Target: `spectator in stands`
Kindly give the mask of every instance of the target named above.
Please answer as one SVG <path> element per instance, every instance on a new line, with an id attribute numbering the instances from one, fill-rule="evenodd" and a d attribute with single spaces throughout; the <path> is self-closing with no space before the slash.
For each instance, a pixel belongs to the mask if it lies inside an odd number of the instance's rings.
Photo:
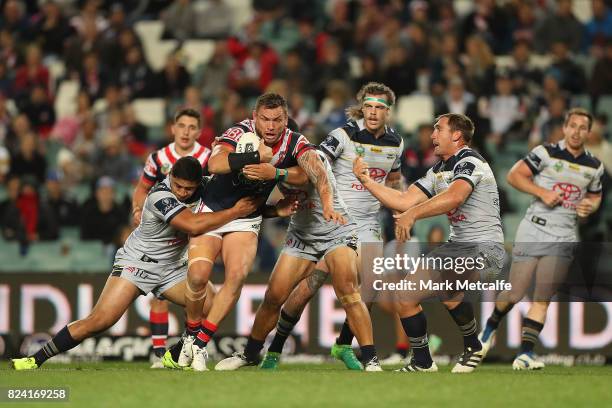
<path id="1" fill-rule="evenodd" d="M 67 71 L 72 75 L 78 78 L 83 70 L 86 56 L 92 53 L 99 55 L 102 49 L 102 45 L 99 34 L 98 28 L 94 21 L 86 21 L 81 31 L 78 36 L 72 36 L 68 41 L 66 45 L 64 56 Z"/>
<path id="2" fill-rule="evenodd" d="M 331 14 L 325 26 L 325 33 L 327 33 L 329 37 L 334 37 L 342 49 L 348 51 L 354 49 L 359 43 L 355 41 L 356 35 L 355 29 L 354 27 L 360 24 L 354 24 L 350 21 L 351 15 L 350 6 L 348 2 L 341 1 L 337 1 L 332 4 Z M 379 11 L 375 6 L 370 8 L 374 17 L 382 18 L 378 12 Z M 370 5 L 362 2 L 362 8 Z M 364 28 L 368 26 L 368 24 L 364 24 Z M 308 62 L 313 60 L 304 59 Z"/>
<path id="3" fill-rule="evenodd" d="M 31 124 L 39 135 L 44 138 L 48 136 L 56 120 L 55 111 L 53 104 L 50 100 L 46 89 L 41 85 L 38 84 L 33 86 L 30 92 L 29 100 L 21 101 L 18 105 L 22 113 L 26 115 L 30 121 Z"/>
<path id="4" fill-rule="evenodd" d="M 298 49 L 293 49 L 288 51 L 283 59 L 281 59 L 279 68 L 276 77 L 287 81 L 289 88 L 292 92 L 305 92 L 310 86 L 312 79 L 312 70 L 311 66 L 303 61 Z"/>
<path id="5" fill-rule="evenodd" d="M 7 0 L 4 5 L 0 19 L 0 29 L 5 29 L 8 31 L 20 41 L 25 40 L 27 37 L 29 30 L 29 25 L 27 16 L 25 12 L 26 11 L 23 3 L 16 0 Z"/>
<path id="6" fill-rule="evenodd" d="M 182 98 L 186 87 L 190 84 L 190 75 L 179 59 L 179 54 L 175 52 L 168 55 L 163 69 L 158 73 L 154 75 L 153 83 L 155 84 L 153 94 L 158 97 L 164 98 L 170 101 Z"/>
<path id="7" fill-rule="evenodd" d="M 495 54 L 502 54 L 508 52 L 511 44 L 510 39 L 510 31 L 508 25 L 508 18 L 503 9 L 496 5 L 496 0 L 476 0 L 476 6 L 474 10 L 464 18 L 460 28 L 460 42 L 468 48 L 469 38 L 476 36 L 484 40 Z"/>
<path id="8" fill-rule="evenodd" d="M 40 12 L 33 16 L 31 29 L 32 33 L 31 38 L 40 45 L 44 56 L 53 56 L 58 58 L 63 55 L 66 41 L 75 34 L 75 30 L 69 25 L 68 19 L 64 16 L 60 7 L 54 0 L 44 1 L 41 7 Z"/>
<path id="9" fill-rule="evenodd" d="M 7 99 L 5 94 L 0 90 L 0 145 L 4 145 L 8 138 L 11 127 L 12 115 L 7 105 Z"/>
<path id="10" fill-rule="evenodd" d="M 148 141 L 148 128 L 138 121 L 136 114 L 132 105 L 127 104 L 123 107 L 122 114 L 123 122 L 127 130 L 128 147 L 130 151 L 134 156 L 139 157 L 141 153 L 145 153 L 140 149 L 146 148 Z M 142 147 L 135 148 L 134 144 L 138 144 Z"/>
<path id="11" fill-rule="evenodd" d="M 488 118 L 490 125 L 490 133 L 486 138 L 498 146 L 504 143 L 509 137 L 511 132 L 519 131 L 526 111 L 526 107 L 522 103 L 521 99 L 513 91 L 513 81 L 508 72 L 502 72 L 497 76 L 495 84 L 496 88 L 496 93 L 487 99 L 483 97 L 483 102 L 480 106 L 480 115 L 484 118 Z M 517 136 L 511 138 L 517 138 Z"/>
<path id="12" fill-rule="evenodd" d="M 103 3 L 99 0 L 86 0 L 81 2 L 82 6 L 80 12 L 72 17 L 70 20 L 70 24 L 82 35 L 85 31 L 85 27 L 91 23 L 95 24 L 97 32 L 103 32 L 108 26 L 108 22 L 103 14 L 98 10 Z"/>
<path id="13" fill-rule="evenodd" d="M 194 74 L 192 84 L 198 88 L 204 100 L 207 104 L 218 103 L 221 97 L 222 93 L 226 90 L 228 82 L 229 74 L 233 66 L 233 62 L 228 52 L 226 41 L 217 41 L 212 55 L 209 61 L 198 66 Z"/>
<path id="14" fill-rule="evenodd" d="M 40 152 L 38 144 L 38 138 L 35 134 L 30 132 L 20 137 L 19 144 L 19 150 L 11 158 L 11 168 L 10 173 L 20 177 L 31 176 L 40 183 L 43 183 L 46 175 L 47 162 L 45 156 Z"/>
<path id="15" fill-rule="evenodd" d="M 462 57 L 462 64 L 465 68 L 465 84 L 467 89 L 471 92 L 477 95 L 490 95 L 494 92 L 495 74 L 495 58 L 489 46 L 482 37 L 474 35 L 469 37 L 465 44 L 466 51 Z"/>
<path id="16" fill-rule="evenodd" d="M 605 46 L 603 55 L 597 61 L 592 71 L 589 83 L 589 91 L 592 101 L 593 110 L 596 111 L 598 100 L 603 95 L 612 95 L 612 36 L 607 41 Z"/>
<path id="17" fill-rule="evenodd" d="M 182 41 L 195 37 L 196 28 L 197 24 L 203 23 L 197 21 L 197 14 L 190 0 L 176 0 L 167 8 L 163 10 L 160 17 L 164 24 L 163 38 L 173 38 Z"/>
<path id="18" fill-rule="evenodd" d="M 539 53 L 547 53 L 555 42 L 564 42 L 572 52 L 579 52 L 583 42 L 584 27 L 572 12 L 572 0 L 558 0 L 556 9 L 554 14 L 548 14 L 541 22 L 536 30 L 535 41 L 535 50 Z"/>
<path id="19" fill-rule="evenodd" d="M 288 99 L 289 117 L 293 119 L 296 123 L 302 134 L 307 134 L 309 130 L 313 125 L 314 118 L 313 117 L 313 113 L 306 107 L 305 103 L 305 99 L 304 95 L 298 92 L 294 92 L 290 94 Z"/>
<path id="20" fill-rule="evenodd" d="M 562 89 L 574 94 L 579 94 L 585 92 L 586 80 L 583 68 L 581 67 L 571 59 L 567 45 L 563 42 L 558 41 L 553 43 L 551 48 L 553 59 L 553 61 L 549 68 L 549 69 L 555 76 L 559 78 L 559 82 Z"/>
<path id="21" fill-rule="evenodd" d="M 103 61 L 110 61 L 110 58 L 113 58 L 121 54 L 119 39 L 122 31 L 128 27 L 126 23 L 126 16 L 124 6 L 118 2 L 112 5 L 110 9 L 109 19 L 108 21 L 109 25 L 104 31 L 100 33 L 100 39 L 101 45 L 100 56 Z"/>
<path id="22" fill-rule="evenodd" d="M 314 79 L 311 90 L 319 104 L 325 95 L 327 84 L 334 79 L 345 80 L 349 77 L 350 67 L 348 62 L 342 53 L 342 50 L 335 39 L 330 38 L 325 43 L 323 50 L 322 59 L 320 63 L 315 65 L 313 77 Z"/>
<path id="23" fill-rule="evenodd" d="M 564 121 L 564 117 L 567 105 L 567 99 L 561 94 L 557 94 L 551 96 L 547 101 L 546 105 L 542 106 L 538 116 L 535 120 L 532 130 L 529 137 L 529 144 L 530 148 L 536 145 L 540 144 L 544 141 L 553 141 L 553 143 L 559 140 L 563 139 L 563 134 L 562 129 Z"/>
<path id="24" fill-rule="evenodd" d="M 103 55 L 105 64 L 107 64 L 109 71 L 114 73 L 118 72 L 121 67 L 125 63 L 129 50 L 135 47 L 140 48 L 141 52 L 143 48 L 139 38 L 131 27 L 125 27 L 119 31 L 118 39 L 117 43 L 111 45 L 103 43 L 101 55 Z"/>
<path id="25" fill-rule="evenodd" d="M 318 119 L 320 126 L 320 134 L 326 135 L 334 129 L 343 126 L 347 119 L 345 111 L 352 101 L 351 97 L 352 93 L 346 82 L 341 80 L 333 80 L 328 83 L 326 97 L 322 102 L 318 114 Z"/>
<path id="26" fill-rule="evenodd" d="M 127 152 L 122 139 L 120 135 L 114 132 L 109 132 L 104 138 L 102 144 L 102 149 L 94 151 L 94 175 L 98 177 L 104 176 L 108 176 L 117 181 L 128 184 L 132 182 L 136 174 L 133 163 Z"/>
<path id="27" fill-rule="evenodd" d="M 447 91 L 442 98 L 436 98 L 434 101 L 434 105 L 435 117 L 446 112 L 463 114 L 468 116 L 473 120 L 477 113 L 476 99 L 472 93 L 466 91 L 465 89 L 463 80 L 459 77 L 455 77 L 450 80 Z"/>
<path id="28" fill-rule="evenodd" d="M 395 15 L 388 18 L 378 32 L 374 34 L 369 38 L 366 51 L 375 55 L 378 59 L 382 59 L 384 56 L 391 48 L 400 47 L 407 49 L 410 43 L 410 39 L 406 30 L 403 30 L 402 23 L 399 16 Z"/>
<path id="29" fill-rule="evenodd" d="M 7 198 L 4 201 L 0 202 L 0 226 L 3 238 L 8 241 L 17 241 L 24 246 L 28 244 L 27 236 L 24 224 L 17 203 L 21 190 L 21 181 L 19 177 L 15 175 L 11 175 L 8 179 L 6 185 Z"/>
<path id="30" fill-rule="evenodd" d="M 12 90 L 13 84 L 13 79 L 11 78 L 11 74 L 8 70 L 5 62 L 0 60 L 0 93 L 4 99 L 8 95 L 10 95 Z"/>
<path id="31" fill-rule="evenodd" d="M 128 217 L 126 212 L 115 201 L 115 181 L 110 177 L 102 177 L 97 181 L 94 196 L 85 202 L 81 210 L 80 227 L 81 234 L 81 239 L 86 240 L 100 240 L 107 244 L 113 243 L 120 231 L 122 226 L 127 224 Z"/>
<path id="32" fill-rule="evenodd" d="M 432 96 L 437 97 L 441 95 L 445 90 L 444 85 L 453 78 L 463 76 L 463 68 L 460 57 L 457 36 L 451 33 L 445 33 L 440 40 L 440 51 L 437 56 L 432 57 L 429 68 L 430 74 L 430 83 Z"/>
<path id="33" fill-rule="evenodd" d="M 14 38 L 10 31 L 6 29 L 0 29 L 0 59 L 6 66 L 8 72 L 13 72 L 13 71 L 17 65 L 18 59 L 18 53 Z"/>
<path id="34" fill-rule="evenodd" d="M 42 86 L 46 93 L 49 94 L 49 71 L 42 63 L 42 56 L 40 48 L 34 44 L 27 45 L 25 56 L 25 63 L 18 68 L 15 74 L 15 79 L 14 83 L 13 94 L 16 99 L 28 98 L 33 87 L 37 85 Z"/>
<path id="35" fill-rule="evenodd" d="M 152 74 L 146 62 L 144 61 L 141 49 L 136 46 L 134 46 L 127 51 L 125 64 L 120 67 L 118 74 L 118 82 L 121 88 L 121 91 L 125 98 L 130 99 L 147 97 L 151 95 L 151 80 Z"/>
<path id="36" fill-rule="evenodd" d="M 73 226 L 78 225 L 78 219 L 79 209 L 75 200 L 68 198 L 60 181 L 60 176 L 58 172 L 53 170 L 48 173 L 45 185 L 45 189 L 46 193 L 42 201 L 45 207 L 47 207 L 60 227 Z"/>
<path id="37" fill-rule="evenodd" d="M 530 45 L 534 43 L 535 39 L 535 32 L 538 21 L 536 14 L 536 6 L 534 0 L 519 0 L 517 3 L 514 15 L 510 22 L 512 35 L 512 40 L 515 44 L 518 42 L 525 42 Z"/>
<path id="38" fill-rule="evenodd" d="M 425 175 L 428 169 L 432 167 L 439 159 L 434 154 L 434 148 L 431 140 L 431 136 L 434 130 L 432 124 L 422 124 L 417 127 L 415 143 L 405 148 L 401 158 L 401 172 L 407 185 L 411 184 Z"/>
<path id="39" fill-rule="evenodd" d="M 535 93 L 537 88 L 539 89 L 542 79 L 542 72 L 536 67 L 533 64 L 531 56 L 531 45 L 526 41 L 520 40 L 515 43 L 512 52 L 512 64 L 509 68 L 509 73 L 513 79 L 513 86 L 515 93 L 522 96 L 526 96 Z"/>
<path id="40" fill-rule="evenodd" d="M 108 74 L 99 59 L 98 54 L 92 51 L 85 54 L 83 58 L 82 68 L 79 74 L 79 78 L 81 89 L 85 91 L 90 97 L 94 101 L 101 97 L 102 97 L 108 81 Z"/>
<path id="41" fill-rule="evenodd" d="M 215 136 L 214 120 L 215 112 L 209 105 L 203 103 L 203 100 L 199 89 L 194 86 L 188 86 L 185 90 L 183 99 L 175 101 L 175 103 L 167 105 L 167 117 L 172 117 L 175 112 L 185 107 L 191 108 L 200 113 L 201 123 L 200 125 L 201 131 L 200 135 L 197 141 L 202 145 L 210 148 L 214 140 Z"/>
<path id="42" fill-rule="evenodd" d="M 409 58 L 408 51 L 400 45 L 390 47 L 384 56 L 382 67 L 382 81 L 393 90 L 397 96 L 409 95 L 416 90 L 417 85 L 416 81 L 417 73 L 415 61 Z"/>
<path id="43" fill-rule="evenodd" d="M 596 46 L 600 47 L 604 46 L 609 39 L 612 39 L 612 11 L 609 6 L 609 1 L 607 5 L 605 0 L 592 0 L 592 18 L 587 23 L 585 27 L 585 43 L 586 47 Z"/>
<path id="44" fill-rule="evenodd" d="M 122 94 L 119 86 L 115 84 L 109 84 L 104 91 L 104 98 L 102 102 L 93 108 L 96 108 L 94 112 L 97 123 L 100 129 L 108 127 L 110 112 L 118 110 L 122 110 L 125 103 L 125 98 Z"/>
<path id="45" fill-rule="evenodd" d="M 223 0 L 210 0 L 206 2 L 206 8 L 196 11 L 196 19 L 197 23 L 195 29 L 196 36 L 200 38 L 215 39 L 221 39 L 226 37 L 231 33 L 232 27 L 233 9 Z"/>
<path id="46" fill-rule="evenodd" d="M 230 74 L 229 81 L 232 88 L 238 92 L 241 96 L 246 98 L 259 96 L 273 79 L 275 70 L 278 63 L 278 56 L 273 50 L 264 43 L 259 41 L 252 41 L 247 45 L 245 50 L 238 59 Z"/>
<path id="47" fill-rule="evenodd" d="M 4 185 L 5 182 L 10 170 L 10 152 L 2 144 L 0 141 L 0 185 Z"/>

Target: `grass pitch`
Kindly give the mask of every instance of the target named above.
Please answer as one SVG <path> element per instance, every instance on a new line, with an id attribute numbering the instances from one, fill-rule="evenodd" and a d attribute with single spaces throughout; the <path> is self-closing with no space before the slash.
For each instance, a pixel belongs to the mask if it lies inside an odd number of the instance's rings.
<path id="1" fill-rule="evenodd" d="M 252 407 L 298 407 L 307 406 L 330 407 L 442 406 L 447 407 L 476 406 L 541 406 L 546 407 L 609 406 L 612 367 L 571 367 L 549 366 L 538 372 L 513 372 L 509 365 L 484 365 L 471 374 L 450 374 L 450 366 L 440 366 L 440 373 L 398 373 L 390 371 L 382 373 L 349 372 L 340 364 L 285 364 L 276 372 L 264 372 L 252 367 L 233 372 L 209 372 L 199 373 L 168 370 L 151 370 L 146 363 L 119 363 L 47 364 L 37 371 L 17 372 L 8 369 L 8 362 L 3 361 L 0 370 L 0 387 L 70 387 L 69 403 L 55 403 L 51 406 L 98 407 L 210 407 L 229 406 Z M 45 403 L 0 404 L 0 406 L 49 406 Z"/>

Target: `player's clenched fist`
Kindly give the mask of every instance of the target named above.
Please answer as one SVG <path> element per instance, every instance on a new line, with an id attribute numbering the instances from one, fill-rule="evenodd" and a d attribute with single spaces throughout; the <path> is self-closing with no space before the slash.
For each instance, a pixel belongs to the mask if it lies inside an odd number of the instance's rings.
<path id="1" fill-rule="evenodd" d="M 583 198 L 577 205 L 576 208 L 576 212 L 579 217 L 583 218 L 587 217 L 591 214 L 597 209 L 593 201 L 587 198 Z"/>
<path id="2" fill-rule="evenodd" d="M 562 196 L 563 198 L 563 193 L 561 192 L 557 192 L 550 190 L 544 190 L 540 195 L 539 197 L 542 202 L 549 207 L 552 208 L 559 204 L 563 201 Z"/>
<path id="3" fill-rule="evenodd" d="M 360 182 L 364 184 L 371 180 L 369 176 L 369 170 L 368 165 L 361 157 L 357 157 L 353 162 L 353 172 Z"/>
<path id="4" fill-rule="evenodd" d="M 415 218 L 409 210 L 399 215 L 394 215 L 396 223 L 395 228 L 396 239 L 401 242 L 409 241 L 411 237 L 410 232 L 415 222 Z"/>

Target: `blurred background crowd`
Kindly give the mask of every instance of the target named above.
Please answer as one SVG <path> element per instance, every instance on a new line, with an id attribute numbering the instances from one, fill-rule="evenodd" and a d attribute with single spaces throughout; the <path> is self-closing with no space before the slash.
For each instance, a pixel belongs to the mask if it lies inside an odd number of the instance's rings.
<path id="1" fill-rule="evenodd" d="M 596 116 L 586 147 L 606 165 L 606 188 L 612 168 L 610 139 L 612 108 L 612 6 L 610 0 L 288 0 L 136 0 L 121 2 L 102 0 L 5 0 L 0 2 L 0 226 L 2 231 L 0 261 L 3 268 L 43 269 L 73 253 L 81 260 L 61 267 L 77 269 L 95 265 L 107 270 L 113 248 L 121 244 L 130 231 L 130 196 L 148 154 L 173 140 L 169 127 L 176 108 L 190 106 L 202 112 L 201 144 L 207 146 L 228 127 L 250 115 L 255 97 L 270 90 L 286 96 L 292 117 L 312 143 L 317 143 L 332 129 L 346 122 L 344 109 L 353 103 L 357 89 L 369 81 L 383 82 L 396 92 L 398 100 L 393 113 L 393 125 L 406 138 L 401 171 L 407 184 L 413 182 L 437 161 L 429 139 L 435 115 L 451 111 L 468 115 L 477 125 L 473 144 L 493 166 L 499 183 L 507 242 L 511 240 L 530 198 L 511 189 L 504 180 L 508 169 L 535 144 L 562 139 L 563 114 L 568 108 L 581 105 Z M 283 236 L 282 221 L 270 221 L 261 239 L 259 269 L 270 271 Z M 584 239 L 609 240 L 612 221 L 611 205 L 604 205 L 582 230 Z M 416 236 L 425 241 L 430 234 L 442 240 L 447 227 L 434 221 L 419 228 Z"/>

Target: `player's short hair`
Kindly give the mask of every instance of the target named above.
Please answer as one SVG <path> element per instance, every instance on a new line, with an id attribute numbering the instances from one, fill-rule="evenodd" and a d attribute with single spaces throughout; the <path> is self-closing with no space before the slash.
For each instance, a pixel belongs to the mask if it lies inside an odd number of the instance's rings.
<path id="1" fill-rule="evenodd" d="M 460 131 L 465 142 L 468 145 L 471 141 L 474 133 L 475 127 L 473 121 L 467 116 L 462 114 L 450 113 L 439 115 L 436 119 L 436 123 L 443 118 L 447 118 L 449 127 L 451 132 Z"/>
<path id="2" fill-rule="evenodd" d="M 593 115 L 586 110 L 582 108 L 572 108 L 566 112 L 564 120 L 564 126 L 567 126 L 572 115 L 585 116 L 588 120 L 588 130 L 590 131 L 592 126 L 593 120 Z"/>
<path id="3" fill-rule="evenodd" d="M 287 102 L 284 97 L 279 94 L 275 93 L 265 93 L 258 97 L 256 101 L 255 107 L 255 111 L 258 111 L 260 108 L 273 109 L 281 107 L 286 115 L 288 115 L 288 106 Z"/>
<path id="4" fill-rule="evenodd" d="M 173 177 L 188 181 L 199 182 L 202 178 L 202 167 L 200 163 L 197 159 L 192 156 L 185 156 L 176 161 L 172 168 L 171 173 Z"/>
<path id="5" fill-rule="evenodd" d="M 178 121 L 181 117 L 186 116 L 194 118 L 197 120 L 198 127 L 201 127 L 201 117 L 200 113 L 196 110 L 191 108 L 185 108 L 178 110 L 175 114 L 174 119 L 174 123 L 178 122 Z"/>
<path id="6" fill-rule="evenodd" d="M 361 87 L 356 96 L 358 103 L 358 105 L 351 106 L 346 109 L 346 113 L 349 118 L 355 120 L 363 118 L 364 116 L 362 109 L 362 105 L 367 94 L 374 95 L 385 95 L 388 105 L 391 106 L 395 103 L 396 97 L 394 91 L 384 84 L 376 82 L 370 82 Z"/>

